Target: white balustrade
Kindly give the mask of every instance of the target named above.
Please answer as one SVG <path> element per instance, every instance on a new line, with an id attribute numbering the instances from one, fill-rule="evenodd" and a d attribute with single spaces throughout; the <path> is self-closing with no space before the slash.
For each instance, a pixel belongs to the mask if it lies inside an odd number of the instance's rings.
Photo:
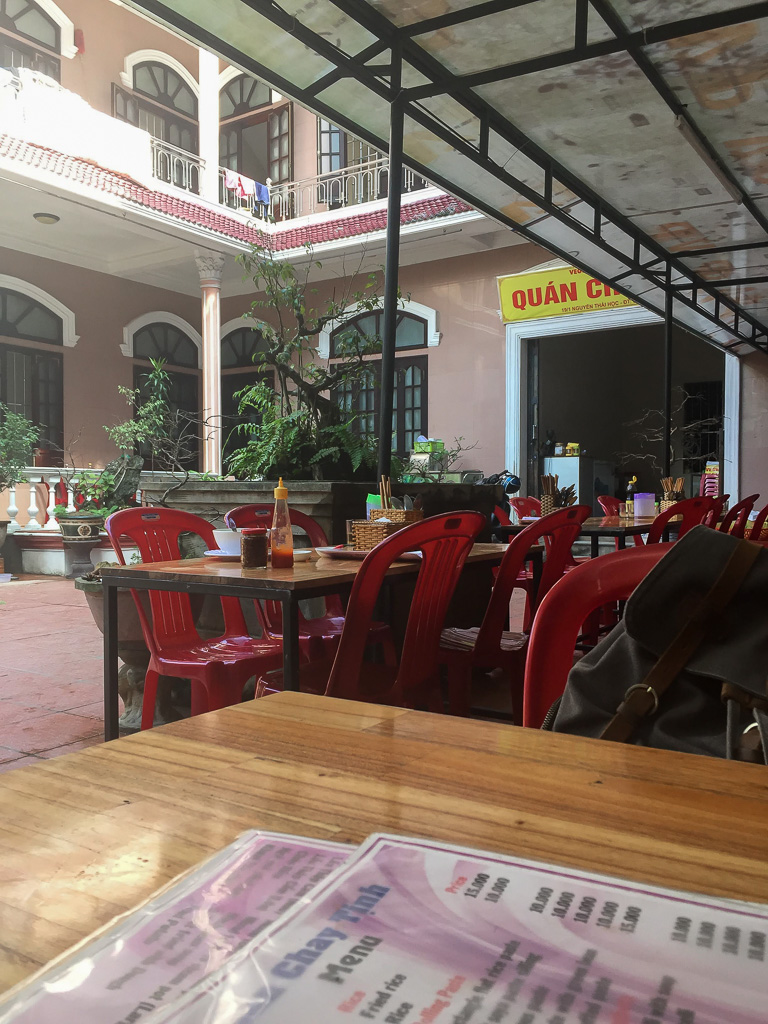
<path id="1" fill-rule="evenodd" d="M 21 524 L 18 523 L 17 518 L 19 510 L 16 504 L 16 488 L 11 486 L 8 490 L 9 499 L 8 500 L 7 514 L 10 521 L 6 531 L 9 535 L 21 529 Z"/>
<path id="2" fill-rule="evenodd" d="M 47 520 L 43 529 L 54 532 L 61 532 L 53 511 L 56 504 L 56 485 L 59 480 L 59 473 L 55 474 L 48 474 L 48 478 L 47 483 L 48 487 Z"/>
<path id="3" fill-rule="evenodd" d="M 39 509 L 37 505 L 37 498 L 36 481 L 29 480 L 29 504 L 27 512 L 28 520 L 25 530 L 32 531 L 41 529 L 41 526 L 37 519 L 39 513 Z"/>
<path id="4" fill-rule="evenodd" d="M 75 487 L 78 481 L 73 479 L 65 484 L 67 492 L 67 504 L 66 513 L 73 513 L 77 510 L 74 501 Z"/>

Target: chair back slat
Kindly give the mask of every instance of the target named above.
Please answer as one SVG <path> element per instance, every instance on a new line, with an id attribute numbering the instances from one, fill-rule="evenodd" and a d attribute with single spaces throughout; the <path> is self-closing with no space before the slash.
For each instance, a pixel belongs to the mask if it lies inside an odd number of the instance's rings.
<path id="1" fill-rule="evenodd" d="M 719 531 L 728 533 L 740 539 L 744 538 L 746 525 L 755 503 L 759 497 L 759 493 L 755 493 L 737 502 L 728 511 L 721 523 L 716 527 Z"/>
<path id="2" fill-rule="evenodd" d="M 539 728 L 552 704 L 563 693 L 573 661 L 575 646 L 583 624 L 594 611 L 607 604 L 628 599 L 634 589 L 668 551 L 671 544 L 655 544 L 609 553 L 580 564 L 555 584 L 540 604 L 531 632 L 526 660 L 523 705 L 523 726 Z"/>
<path id="3" fill-rule="evenodd" d="M 367 639 L 376 601 L 388 569 L 404 552 L 421 551 L 421 563 L 410 606 L 401 659 L 392 693 L 392 702 L 428 700 L 428 690 L 437 678 L 439 641 L 447 609 L 456 587 L 463 566 L 476 538 L 486 525 L 486 517 L 475 511 L 458 511 L 432 517 L 406 527 L 378 544 L 365 558 L 355 579 L 347 608 L 345 624 L 326 690 L 326 695 L 353 698 L 359 695 L 359 681 Z"/>
<path id="4" fill-rule="evenodd" d="M 704 523 L 710 515 L 716 512 L 716 503 L 721 500 L 703 496 L 697 496 L 679 501 L 657 515 L 654 520 L 647 537 L 646 544 L 662 543 L 664 530 L 673 518 L 682 517 L 681 522 L 674 524 L 677 528 L 677 540 L 695 526 Z M 719 504 L 721 510 L 725 498 Z"/>
<path id="5" fill-rule="evenodd" d="M 181 559 L 179 536 L 188 532 L 200 536 L 208 549 L 215 547 L 212 526 L 205 520 L 188 512 L 172 509 L 131 508 L 114 513 L 105 521 L 105 529 L 121 564 L 126 565 L 121 542 L 126 536 L 138 549 L 142 562 L 149 563 Z M 153 628 L 150 632 L 153 647 L 158 650 L 196 633 L 189 595 L 178 592 L 149 591 Z M 136 591 L 132 591 L 142 620 L 143 610 Z M 145 639 L 150 643 L 145 630 Z"/>

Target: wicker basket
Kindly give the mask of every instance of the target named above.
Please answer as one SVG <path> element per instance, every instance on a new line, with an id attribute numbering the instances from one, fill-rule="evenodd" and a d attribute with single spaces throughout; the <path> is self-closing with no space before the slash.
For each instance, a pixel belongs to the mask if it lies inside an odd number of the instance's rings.
<path id="1" fill-rule="evenodd" d="M 540 501 L 541 507 L 541 515 L 542 517 L 555 511 L 555 502 L 554 495 L 548 494 L 543 494 Z"/>
<path id="2" fill-rule="evenodd" d="M 660 501 L 660 512 L 663 512 L 670 508 L 677 503 L 676 500 L 669 499 L 665 499 Z"/>
<path id="3" fill-rule="evenodd" d="M 370 550 L 387 537 L 403 528 L 405 524 L 392 522 L 372 522 L 368 520 L 353 520 L 351 524 L 352 538 L 352 545 L 355 550 Z"/>
<path id="4" fill-rule="evenodd" d="M 424 516 L 423 510 L 419 509 L 410 510 L 389 508 L 385 509 L 373 508 L 368 510 L 368 516 L 369 520 L 377 520 L 384 518 L 395 524 L 404 525 L 408 525 L 422 520 Z"/>

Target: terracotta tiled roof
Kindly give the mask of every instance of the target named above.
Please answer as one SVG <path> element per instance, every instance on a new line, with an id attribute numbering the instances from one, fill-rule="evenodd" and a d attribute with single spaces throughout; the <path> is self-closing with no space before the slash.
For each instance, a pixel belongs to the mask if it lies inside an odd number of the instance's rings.
<path id="1" fill-rule="evenodd" d="M 64 154 L 51 149 L 0 134 L 0 159 L 10 159 L 110 194 L 144 208 L 153 210 L 245 243 L 263 242 L 267 236 L 260 229 L 228 214 L 224 208 L 219 212 L 193 200 L 147 188 L 127 175 L 106 169 L 89 160 Z M 292 226 L 291 222 L 276 225 L 275 232 L 271 235 L 273 248 L 282 251 L 366 234 L 384 229 L 386 225 L 386 209 L 379 209 L 302 226 Z M 471 209 L 467 204 L 445 195 L 404 203 L 400 222 L 404 225 L 467 212 Z"/>

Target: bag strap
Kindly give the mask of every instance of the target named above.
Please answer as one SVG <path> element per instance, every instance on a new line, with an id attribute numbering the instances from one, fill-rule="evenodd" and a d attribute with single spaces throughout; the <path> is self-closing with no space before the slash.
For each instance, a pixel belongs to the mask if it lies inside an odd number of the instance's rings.
<path id="1" fill-rule="evenodd" d="M 634 684 L 628 688 L 615 714 L 599 738 L 621 742 L 627 741 L 642 718 L 657 711 L 661 697 L 683 669 L 713 625 L 713 621 L 734 597 L 761 552 L 761 547 L 741 540 L 711 588 L 641 683 Z"/>

